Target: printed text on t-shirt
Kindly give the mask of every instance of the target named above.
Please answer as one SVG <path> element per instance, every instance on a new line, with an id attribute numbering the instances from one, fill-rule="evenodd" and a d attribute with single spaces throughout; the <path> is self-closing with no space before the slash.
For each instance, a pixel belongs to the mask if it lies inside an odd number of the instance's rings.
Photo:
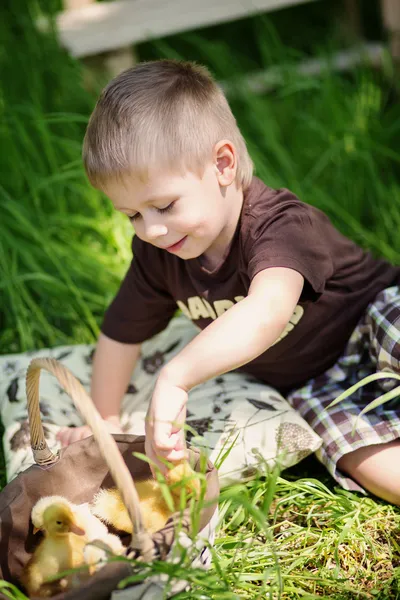
<path id="1" fill-rule="evenodd" d="M 206 319 L 210 318 L 214 320 L 237 303 L 244 299 L 244 296 L 235 296 L 234 301 L 227 299 L 215 300 L 212 304 L 199 296 L 188 297 L 186 303 L 180 300 L 177 301 L 177 305 L 186 317 L 193 321 L 200 319 Z M 292 316 L 279 338 L 274 342 L 273 346 L 289 334 L 300 321 L 304 313 L 304 309 L 301 305 L 297 305 Z"/>

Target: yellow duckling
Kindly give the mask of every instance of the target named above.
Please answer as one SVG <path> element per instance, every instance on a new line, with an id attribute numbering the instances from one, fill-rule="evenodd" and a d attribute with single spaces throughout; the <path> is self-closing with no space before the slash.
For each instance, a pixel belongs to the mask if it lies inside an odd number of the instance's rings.
<path id="1" fill-rule="evenodd" d="M 134 482 L 139 498 L 144 527 L 150 534 L 162 529 L 173 513 L 165 501 L 158 481 L 151 479 Z M 95 496 L 92 506 L 92 512 L 101 519 L 121 531 L 132 533 L 133 527 L 127 510 L 123 502 L 119 491 L 115 488 L 103 489 Z M 174 500 L 174 510 L 178 510 L 181 491 L 184 485 L 187 492 L 198 498 L 200 491 L 200 483 L 195 473 L 187 462 L 182 462 L 171 469 L 166 476 L 166 480 Z"/>
<path id="2" fill-rule="evenodd" d="M 54 582 L 47 583 L 47 579 L 56 576 L 61 572 L 81 566 L 84 562 L 83 552 L 86 542 L 85 530 L 78 524 L 76 516 L 72 510 L 70 504 L 67 500 L 60 497 L 59 501 L 51 503 L 39 501 L 32 510 L 32 521 L 34 525 L 34 531 L 43 530 L 44 538 L 39 544 L 25 567 L 21 578 L 21 582 L 30 596 L 48 597 L 66 590 L 70 585 L 70 580 L 66 577 Z"/>

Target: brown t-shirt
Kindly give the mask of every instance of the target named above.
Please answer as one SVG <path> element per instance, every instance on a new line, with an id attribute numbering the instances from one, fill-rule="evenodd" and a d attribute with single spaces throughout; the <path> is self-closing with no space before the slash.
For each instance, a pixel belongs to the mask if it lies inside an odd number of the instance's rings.
<path id="1" fill-rule="evenodd" d="M 400 267 L 395 267 L 384 261 L 375 259 L 337 231 L 322 211 L 300 201 L 296 196 L 286 189 L 275 190 L 265 186 L 258 178 L 254 178 L 245 196 L 241 215 L 228 257 L 215 269 L 208 272 L 198 259 L 185 260 L 141 241 L 136 235 L 133 239 L 132 246 L 134 257 L 119 292 L 105 315 L 102 330 L 108 337 L 124 343 L 140 343 L 164 329 L 178 307 L 202 329 L 221 314 L 246 296 L 252 279 L 259 271 L 271 267 L 289 267 L 301 273 L 305 280 L 303 292 L 289 324 L 278 341 L 264 353 L 246 365 L 242 369 L 284 392 L 297 387 L 326 370 L 337 360 L 357 323 L 367 306 L 382 289 L 400 283 Z"/>

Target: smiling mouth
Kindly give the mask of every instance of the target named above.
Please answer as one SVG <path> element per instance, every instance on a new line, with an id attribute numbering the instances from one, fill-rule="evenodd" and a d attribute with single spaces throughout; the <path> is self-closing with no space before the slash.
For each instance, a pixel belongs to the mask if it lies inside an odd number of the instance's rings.
<path id="1" fill-rule="evenodd" d="M 165 248 L 168 252 L 176 252 L 180 250 L 185 242 L 187 238 L 187 236 L 186 236 L 183 238 L 178 242 L 172 245 Z"/>

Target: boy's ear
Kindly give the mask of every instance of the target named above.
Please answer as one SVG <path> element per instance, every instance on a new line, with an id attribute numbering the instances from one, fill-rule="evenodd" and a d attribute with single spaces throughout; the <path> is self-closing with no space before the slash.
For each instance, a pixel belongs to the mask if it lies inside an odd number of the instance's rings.
<path id="1" fill-rule="evenodd" d="M 214 146 L 214 162 L 218 181 L 221 186 L 225 187 L 233 183 L 235 179 L 237 170 L 237 154 L 235 146 L 228 140 L 221 140 Z"/>

